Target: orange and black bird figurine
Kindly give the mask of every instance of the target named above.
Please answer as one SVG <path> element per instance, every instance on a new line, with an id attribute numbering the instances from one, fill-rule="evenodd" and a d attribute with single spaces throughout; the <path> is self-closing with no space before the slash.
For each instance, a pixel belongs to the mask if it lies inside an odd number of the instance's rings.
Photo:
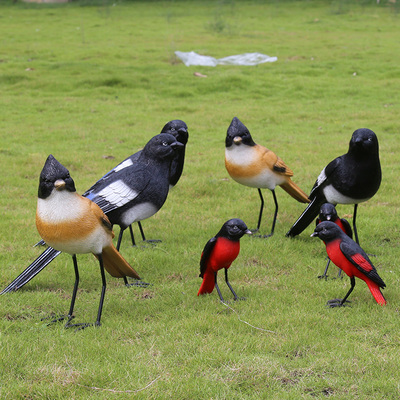
<path id="1" fill-rule="evenodd" d="M 228 129 L 225 144 L 225 165 L 228 172 L 232 179 L 241 184 L 250 187 L 257 188 L 261 201 L 261 205 L 256 232 L 259 231 L 261 223 L 264 204 L 264 201 L 261 189 L 264 188 L 271 190 L 275 205 L 275 211 L 270 234 L 262 237 L 268 237 L 273 235 L 275 227 L 278 211 L 278 204 L 275 189 L 277 185 L 281 186 L 288 194 L 301 203 L 310 203 L 307 194 L 296 185 L 291 179 L 293 172 L 274 152 L 254 142 L 250 133 L 246 126 L 236 117 L 234 117 Z"/>
<path id="2" fill-rule="evenodd" d="M 210 293 L 216 288 L 221 301 L 224 302 L 222 295 L 217 283 L 217 274 L 220 269 L 225 269 L 225 280 L 234 297 L 234 301 L 239 299 L 229 282 L 228 277 L 228 270 L 232 263 L 238 256 L 240 249 L 240 239 L 244 234 L 253 234 L 247 227 L 245 223 L 240 219 L 235 218 L 225 222 L 219 232 L 207 242 L 202 253 L 200 263 L 200 276 L 203 280 L 198 292 L 198 296 L 203 294 Z"/>
<path id="3" fill-rule="evenodd" d="M 349 222 L 345 219 L 338 216 L 336 209 L 334 205 L 330 203 L 325 203 L 321 206 L 319 216 L 316 220 L 316 225 L 324 221 L 331 221 L 338 225 L 344 233 L 345 232 L 352 239 L 352 230 Z M 323 275 L 318 276 L 318 279 L 327 278 L 327 273 L 330 262 L 329 256 Z M 339 267 L 338 279 L 341 275 L 342 270 Z"/>
<path id="4" fill-rule="evenodd" d="M 55 249 L 72 255 L 75 274 L 75 282 L 68 316 L 59 318 L 54 321 L 67 319 L 66 328 L 73 327 L 84 328 L 93 324 L 88 323 L 78 324 L 72 324 L 74 307 L 79 281 L 79 274 L 76 254 L 93 253 L 99 261 L 102 284 L 101 296 L 95 326 L 99 326 L 101 318 L 106 286 L 106 281 L 104 269 L 112 276 L 121 278 L 127 276 L 140 279 L 138 274 L 120 254 L 113 245 L 112 240 L 114 236 L 110 221 L 98 205 L 77 193 L 74 182 L 70 175 L 68 170 L 51 155 L 49 155 L 41 172 L 39 185 L 36 218 L 36 224 L 39 234 L 47 244 Z"/>
<path id="5" fill-rule="evenodd" d="M 334 222 L 328 221 L 324 221 L 317 225 L 314 232 L 311 236 L 320 238 L 325 243 L 328 256 L 333 263 L 344 271 L 350 277 L 351 287 L 343 299 L 335 299 L 328 301 L 328 307 L 340 307 L 346 305 L 347 299 L 353 290 L 355 285 L 355 277 L 364 280 L 378 304 L 385 305 L 386 301 L 380 289 L 386 287 L 368 256 L 360 246 L 345 233 Z"/>

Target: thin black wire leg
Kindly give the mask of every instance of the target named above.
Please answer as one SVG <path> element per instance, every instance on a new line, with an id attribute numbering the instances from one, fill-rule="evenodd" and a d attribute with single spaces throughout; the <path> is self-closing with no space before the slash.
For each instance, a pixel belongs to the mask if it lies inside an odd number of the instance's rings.
<path id="1" fill-rule="evenodd" d="M 327 302 L 327 306 L 331 308 L 338 307 L 346 306 L 345 302 L 346 303 L 351 303 L 347 299 L 353 290 L 355 285 L 355 280 L 354 276 L 350 278 L 351 286 L 349 290 L 343 299 L 334 299 Z"/>
<path id="2" fill-rule="evenodd" d="M 220 298 L 221 302 L 225 303 L 225 302 L 222 296 L 221 292 L 217 283 L 217 272 L 214 272 L 215 286 L 216 289 Z"/>
<path id="3" fill-rule="evenodd" d="M 227 285 L 231 291 L 234 296 L 234 301 L 241 300 L 245 300 L 245 298 L 244 297 L 240 298 L 238 297 L 230 284 L 228 280 L 228 269 L 225 269 L 225 281 Z"/>
<path id="4" fill-rule="evenodd" d="M 355 240 L 358 245 L 359 243 L 358 233 L 357 231 L 356 224 L 356 220 L 358 204 L 356 204 L 354 205 L 353 222 L 353 228 Z"/>
<path id="5" fill-rule="evenodd" d="M 136 245 L 133 232 L 132 225 L 129 225 L 130 234 L 132 243 L 133 248 L 134 247 L 136 247 Z"/>

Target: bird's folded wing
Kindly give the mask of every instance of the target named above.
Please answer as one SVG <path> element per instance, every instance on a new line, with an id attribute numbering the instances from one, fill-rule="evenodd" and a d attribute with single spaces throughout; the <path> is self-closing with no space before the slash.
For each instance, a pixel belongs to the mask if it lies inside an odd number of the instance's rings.
<path id="1" fill-rule="evenodd" d="M 121 180 L 119 180 L 111 183 L 97 193 L 96 192 L 91 200 L 97 204 L 106 213 L 110 212 L 114 210 L 123 206 L 129 202 L 135 199 L 140 193 L 130 187 Z"/>
<path id="2" fill-rule="evenodd" d="M 138 162 L 130 166 L 113 173 L 112 179 L 106 181 L 98 182 L 90 189 L 92 192 L 86 197 L 97 204 L 106 214 L 125 205 L 138 197 L 145 190 L 149 183 L 151 177 L 151 173 L 147 165 Z"/>
<path id="3" fill-rule="evenodd" d="M 370 279 L 381 287 L 385 287 L 385 284 L 378 274 L 375 268 L 367 255 L 361 248 L 355 249 L 352 245 L 343 240 L 340 244 L 340 248 L 345 257 L 362 273 Z M 356 243 L 353 244 L 356 245 Z"/>
<path id="4" fill-rule="evenodd" d="M 330 176 L 336 169 L 340 162 L 340 156 L 332 161 L 322 170 L 317 179 L 310 193 L 309 199 L 310 198 L 311 198 L 316 194 L 315 192 L 328 180 Z"/>
<path id="5" fill-rule="evenodd" d="M 349 222 L 345 219 L 343 218 L 339 221 L 341 221 L 343 227 L 346 234 L 351 238 L 353 238 L 353 234 L 352 229 Z"/>
<path id="6" fill-rule="evenodd" d="M 207 267 L 207 264 L 213 249 L 216 243 L 217 239 L 216 237 L 212 237 L 206 244 L 203 250 L 200 261 L 200 277 L 203 277 Z"/>
<path id="7" fill-rule="evenodd" d="M 288 166 L 284 163 L 282 159 L 280 158 L 272 151 L 263 146 L 257 145 L 258 152 L 261 156 L 262 161 L 262 165 L 265 167 L 266 166 L 272 170 L 283 175 L 289 176 L 293 176 L 293 173 Z"/>
<path id="8" fill-rule="evenodd" d="M 90 194 L 96 191 L 99 187 L 103 187 L 113 180 L 117 179 L 118 173 L 124 169 L 132 166 L 137 160 L 141 152 L 141 150 L 126 159 L 119 164 L 107 173 L 101 178 L 90 188 L 81 195 L 84 197 L 90 197 Z"/>
<path id="9" fill-rule="evenodd" d="M 95 214 L 106 231 L 110 232 L 110 233 L 113 239 L 114 237 L 114 233 L 112 229 L 112 225 L 107 216 L 99 206 L 95 203 L 86 198 L 85 200 L 90 201 L 90 205 L 91 211 Z"/>
<path id="10" fill-rule="evenodd" d="M 277 160 L 275 163 L 273 167 L 274 171 L 275 171 L 282 174 L 282 175 L 289 176 L 293 176 L 293 171 L 285 164 L 283 160 L 278 157 L 277 156 Z"/>

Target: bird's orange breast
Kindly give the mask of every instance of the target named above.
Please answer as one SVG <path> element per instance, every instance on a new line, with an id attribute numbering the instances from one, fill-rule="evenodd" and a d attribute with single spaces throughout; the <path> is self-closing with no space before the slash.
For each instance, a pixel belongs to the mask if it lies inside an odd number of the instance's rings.
<path id="1" fill-rule="evenodd" d="M 225 155 L 225 165 L 228 172 L 233 178 L 246 178 L 256 176 L 262 173 L 265 168 L 272 168 L 276 158 L 275 154 L 264 147 L 258 145 L 249 147 L 251 146 L 242 145 L 238 146 L 233 145 L 231 149 L 227 149 Z"/>
<path id="2" fill-rule="evenodd" d="M 36 224 L 38 232 L 45 242 L 49 243 L 54 242 L 67 242 L 73 240 L 81 239 L 87 237 L 97 229 L 99 225 L 97 220 L 94 219 L 92 215 L 90 215 L 80 220 L 73 220 L 54 223 L 44 221 L 37 213 L 36 216 Z"/>
<path id="3" fill-rule="evenodd" d="M 89 200 L 78 195 L 74 196 L 69 195 L 68 202 L 66 203 L 54 201 L 50 203 L 44 200 L 39 199 L 36 215 L 36 225 L 39 233 L 45 242 L 56 248 L 57 244 L 65 244 L 69 242 L 84 242 L 86 238 L 91 237 L 96 231 L 103 232 L 101 236 L 107 236 L 112 237 L 111 225 L 101 209 L 96 204 Z"/>

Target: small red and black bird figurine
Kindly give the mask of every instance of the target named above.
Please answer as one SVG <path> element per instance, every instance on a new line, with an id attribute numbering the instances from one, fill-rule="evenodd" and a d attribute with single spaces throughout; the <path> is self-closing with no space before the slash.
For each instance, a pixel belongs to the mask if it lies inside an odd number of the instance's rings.
<path id="1" fill-rule="evenodd" d="M 224 223 L 220 231 L 211 239 L 206 244 L 202 253 L 200 263 L 200 277 L 204 279 L 197 295 L 209 293 L 216 287 L 218 293 L 221 301 L 224 302 L 223 298 L 217 283 L 217 274 L 220 269 L 225 268 L 225 281 L 234 296 L 234 300 L 239 299 L 228 280 L 228 270 L 232 263 L 238 256 L 240 249 L 240 239 L 243 235 L 252 233 L 241 219 L 231 219 Z"/>
<path id="2" fill-rule="evenodd" d="M 36 224 L 39 234 L 47 244 L 55 249 L 72 255 L 75 273 L 75 282 L 69 312 L 67 318 L 66 329 L 73 326 L 83 328 L 93 324 L 71 324 L 76 296 L 79 282 L 79 275 L 76 254 L 93 253 L 99 261 L 102 283 L 102 288 L 99 307 L 96 321 L 94 325 L 99 326 L 101 317 L 106 287 L 104 268 L 111 275 L 115 277 L 121 277 L 129 276 L 140 280 L 139 275 L 120 254 L 113 245 L 112 240 L 114 236 L 111 223 L 99 206 L 88 199 L 76 193 L 75 184 L 67 169 L 56 160 L 53 156 L 49 155 L 40 175 L 36 216 Z M 53 321 L 64 320 L 65 316 Z"/>
<path id="3" fill-rule="evenodd" d="M 332 160 L 320 173 L 312 189 L 309 197 L 311 202 L 286 234 L 289 237 L 293 237 L 301 233 L 317 216 L 322 204 L 328 202 L 334 204 L 354 204 L 353 223 L 353 229 L 355 241 L 359 243 L 356 225 L 356 219 L 358 204 L 369 200 L 378 190 L 380 186 L 382 176 L 379 155 L 379 143 L 376 135 L 371 129 L 361 128 L 353 132 L 349 145 L 348 152 Z"/>
<path id="4" fill-rule="evenodd" d="M 330 221 L 324 221 L 317 225 L 314 232 L 311 236 L 320 238 L 325 243 L 328 256 L 332 261 L 336 265 L 340 268 L 350 277 L 351 287 L 343 299 L 336 299 L 328 301 L 328 306 L 333 307 L 337 307 L 344 306 L 347 299 L 353 290 L 355 285 L 355 277 L 364 280 L 368 286 L 375 300 L 381 305 L 385 305 L 386 301 L 380 289 L 386 287 L 368 256 L 361 247 L 339 228 L 339 226 Z"/>
<path id="5" fill-rule="evenodd" d="M 350 225 L 348 221 L 343 218 L 339 218 L 336 209 L 334 205 L 330 203 L 325 203 L 321 206 L 319 216 L 316 220 L 316 225 L 324 221 L 331 221 L 338 225 L 342 230 L 344 232 L 352 239 L 352 230 Z M 325 269 L 324 274 L 317 277 L 321 279 L 323 278 L 327 278 L 327 273 L 330 262 L 329 257 Z M 343 270 L 339 269 L 338 277 L 340 277 Z"/>
<path id="6" fill-rule="evenodd" d="M 262 237 L 269 237 L 273 235 L 278 212 L 278 204 L 274 188 L 278 185 L 282 187 L 288 194 L 301 203 L 309 203 L 310 201 L 306 193 L 301 190 L 291 179 L 293 173 L 281 159 L 272 151 L 254 142 L 248 129 L 237 117 L 234 117 L 228 129 L 225 144 L 225 165 L 228 172 L 232 179 L 241 184 L 247 186 L 257 188 L 261 201 L 261 205 L 257 227 L 257 232 L 260 228 L 264 204 L 261 188 L 268 188 L 272 193 L 275 205 L 275 211 L 271 233 Z"/>

